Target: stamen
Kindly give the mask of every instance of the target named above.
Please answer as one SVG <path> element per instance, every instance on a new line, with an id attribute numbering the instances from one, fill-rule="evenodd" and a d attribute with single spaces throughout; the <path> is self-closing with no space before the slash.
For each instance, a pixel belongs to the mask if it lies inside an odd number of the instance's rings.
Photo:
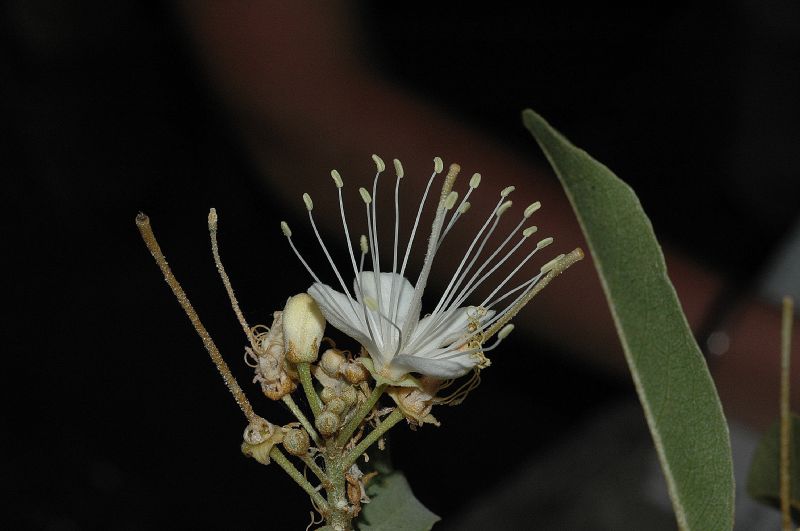
<path id="1" fill-rule="evenodd" d="M 503 203 L 497 211 L 496 214 L 498 218 L 500 217 L 512 206 L 513 202 L 509 200 Z"/>
<path id="2" fill-rule="evenodd" d="M 442 173 L 443 169 L 443 162 L 441 158 L 437 156 L 438 157 L 434 157 L 434 171 L 437 175 L 438 174 Z"/>
<path id="3" fill-rule="evenodd" d="M 369 205 L 372 201 L 372 199 L 369 192 L 363 187 L 361 187 L 360 189 L 359 187 L 359 192 L 365 204 Z"/>
<path id="4" fill-rule="evenodd" d="M 384 171 L 385 170 L 385 166 L 384 162 L 378 155 L 374 154 L 371 155 L 371 156 L 376 165 L 378 173 L 380 173 Z"/>
<path id="5" fill-rule="evenodd" d="M 541 249 L 546 247 L 552 243 L 554 241 L 552 237 L 548 237 L 540 241 L 537 245 L 537 249 Z"/>
<path id="6" fill-rule="evenodd" d="M 479 173 L 474 173 L 469 182 L 469 187 L 473 189 L 477 189 L 480 184 L 481 180 L 481 174 Z"/>
<path id="7" fill-rule="evenodd" d="M 531 226 L 523 230 L 523 236 L 526 238 L 530 237 L 533 234 L 537 232 L 538 228 L 537 226 Z"/>
<path id="8" fill-rule="evenodd" d="M 451 164 L 443 185 L 438 206 L 436 215 L 434 220 L 422 269 L 417 281 L 412 299 L 409 305 L 409 312 L 415 313 L 419 312 L 421 303 L 421 297 L 426 285 L 431 268 L 433 259 L 436 253 L 437 245 L 442 228 L 444 217 L 446 211 L 443 207 L 447 197 L 452 189 L 454 183 L 460 170 L 459 164 Z M 409 326 L 413 319 L 406 319 L 403 330 L 403 335 L 408 336 L 409 329 L 405 328 Z"/>
<path id="9" fill-rule="evenodd" d="M 283 233 L 287 238 L 291 238 L 292 234 L 292 232 L 290 228 L 286 222 L 281 220 L 280 225 L 281 229 Z"/>
<path id="10" fill-rule="evenodd" d="M 517 302 L 509 309 L 504 314 L 503 318 L 499 320 L 486 331 L 486 338 L 490 337 L 499 330 L 509 321 L 537 294 L 554 278 L 560 274 L 572 265 L 584 258 L 583 250 L 577 248 L 561 258 L 553 268 L 549 270 L 543 279 L 538 282 Z"/>
<path id="11" fill-rule="evenodd" d="M 310 197 L 308 193 L 304 193 L 302 197 L 308 211 L 311 212 L 313 209 L 313 202 Z"/>
<path id="12" fill-rule="evenodd" d="M 445 209 L 450 210 L 454 207 L 456 202 L 458 199 L 458 192 L 456 191 L 451 191 L 448 195 L 445 201 Z"/>
<path id="13" fill-rule="evenodd" d="M 398 288 L 401 281 L 397 276 L 398 256 L 399 224 L 399 188 L 400 182 L 403 176 L 403 168 L 401 162 L 397 159 L 393 160 L 397 177 L 395 184 L 394 204 L 395 210 L 394 241 L 393 239 L 392 285 L 390 290 L 389 307 L 389 312 L 392 319 L 397 319 L 396 315 L 397 311 L 395 295 L 399 296 Z"/>
<path id="14" fill-rule="evenodd" d="M 369 246 L 368 244 L 366 235 L 361 234 L 360 239 L 360 249 L 362 254 L 364 255 L 368 254 L 369 250 Z"/>
<path id="15" fill-rule="evenodd" d="M 438 174 L 435 170 L 430 177 L 427 184 L 419 205 L 415 220 L 408 242 L 402 265 L 399 274 L 403 278 L 413 244 L 423 209 L 433 181 Z"/>
<path id="16" fill-rule="evenodd" d="M 445 289 L 434 313 L 438 310 L 445 298 L 449 298 L 448 294 L 455 290 L 469 270 L 474 265 L 475 261 L 480 254 L 486 242 L 496 227 L 498 218 L 494 216 L 501 204 L 499 201 L 494 210 L 490 213 L 485 222 L 469 246 L 451 279 L 448 285 Z M 465 270 L 464 267 L 466 263 L 479 240 L 494 218 L 495 222 L 487 235 L 483 239 L 474 257 Z M 463 275 L 460 277 L 463 271 Z M 456 285 L 454 288 L 454 282 Z"/>
<path id="17" fill-rule="evenodd" d="M 508 186 L 501 191 L 501 197 L 505 198 L 515 190 L 515 186 Z"/>
<path id="18" fill-rule="evenodd" d="M 514 324 L 509 324 L 504 327 L 500 331 L 497 336 L 499 341 L 501 341 L 507 337 L 514 329 L 515 328 Z"/>
<path id="19" fill-rule="evenodd" d="M 524 212 L 524 216 L 527 220 L 530 216 L 541 208 L 541 204 L 538 200 L 527 207 Z"/>
<path id="20" fill-rule="evenodd" d="M 471 205 L 471 203 L 467 201 L 466 201 L 460 205 L 458 209 L 458 213 L 460 214 L 464 214 L 470 209 Z"/>
<path id="21" fill-rule="evenodd" d="M 337 188 L 342 188 L 343 186 L 343 181 L 339 173 L 336 169 L 332 169 L 330 173 L 333 180 Z"/>

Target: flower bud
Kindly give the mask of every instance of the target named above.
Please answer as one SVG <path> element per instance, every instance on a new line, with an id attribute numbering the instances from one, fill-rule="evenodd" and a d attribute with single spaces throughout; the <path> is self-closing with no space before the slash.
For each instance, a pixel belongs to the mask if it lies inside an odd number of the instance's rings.
<path id="1" fill-rule="evenodd" d="M 342 372 L 345 378 L 349 383 L 354 385 L 366 381 L 369 374 L 366 368 L 361 363 L 355 362 L 347 362 L 340 367 L 340 372 Z"/>
<path id="2" fill-rule="evenodd" d="M 320 398 L 325 405 L 338 396 L 336 392 L 333 387 L 324 387 L 320 392 Z"/>
<path id="3" fill-rule="evenodd" d="M 325 407 L 325 411 L 329 411 L 334 413 L 340 415 L 347 409 L 347 405 L 342 398 L 336 397 L 327 403 Z"/>
<path id="4" fill-rule="evenodd" d="M 302 456 L 307 454 L 310 445 L 308 433 L 303 429 L 292 429 L 287 431 L 283 439 L 283 445 L 287 452 L 295 456 Z"/>
<path id="5" fill-rule="evenodd" d="M 319 346 L 323 335 L 326 322 L 318 306 L 312 297 L 305 293 L 302 293 L 289 298 L 283 312 L 283 325 L 286 359 L 292 363 L 311 363 L 317 359 Z"/>
<path id="6" fill-rule="evenodd" d="M 358 396 L 357 392 L 355 388 L 351 386 L 343 386 L 343 389 L 341 390 L 340 397 L 344 402 L 348 408 L 352 407 L 357 401 Z"/>
<path id="7" fill-rule="evenodd" d="M 332 377 L 336 377 L 340 367 L 346 360 L 339 350 L 335 349 L 327 349 L 322 355 L 319 365 L 325 373 Z"/>
<path id="8" fill-rule="evenodd" d="M 315 425 L 320 433 L 324 436 L 327 437 L 335 433 L 339 427 L 340 420 L 338 415 L 330 411 L 324 411 L 315 419 Z"/>

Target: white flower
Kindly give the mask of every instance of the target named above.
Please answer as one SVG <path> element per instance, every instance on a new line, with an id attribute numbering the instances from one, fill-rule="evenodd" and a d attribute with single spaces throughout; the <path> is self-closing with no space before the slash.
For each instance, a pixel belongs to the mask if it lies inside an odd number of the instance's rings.
<path id="1" fill-rule="evenodd" d="M 416 213 L 416 218 L 403 254 L 399 255 L 399 187 L 404 170 L 398 160 L 394 160 L 396 175 L 394 195 L 394 242 L 390 269 L 387 262 L 381 263 L 376 202 L 379 178 L 385 167 L 381 159 L 373 154 L 377 169 L 370 194 L 364 187 L 359 190 L 366 208 L 367 234 L 360 237 L 360 258 L 355 254 L 342 200 L 343 181 L 335 169 L 331 173 L 339 195 L 339 207 L 354 279 L 351 289 L 338 269 L 321 237 L 313 218 L 313 203 L 308 193 L 303 196 L 313 230 L 338 282 L 339 291 L 322 282 L 293 244 L 291 231 L 284 221 L 281 226 L 293 249 L 315 281 L 307 291 L 317 302 L 327 321 L 336 328 L 359 342 L 366 350 L 372 361 L 374 373 L 387 380 L 398 381 L 411 372 L 443 379 L 456 378 L 487 361 L 482 352 L 490 350 L 513 328 L 507 322 L 529 298 L 532 289 L 555 262 L 551 261 L 533 276 L 510 288 L 505 288 L 536 252 L 552 242 L 552 238 L 544 238 L 520 258 L 509 275 L 493 281 L 497 284 L 481 302 L 467 307 L 466 300 L 495 275 L 496 271 L 510 260 L 537 229 L 533 226 L 522 228 L 528 219 L 541 205 L 537 202 L 529 205 L 515 228 L 498 244 L 490 244 L 501 217 L 513 204 L 508 198 L 515 187 L 504 188 L 497 203 L 466 250 L 449 283 L 432 311 L 420 319 L 422 298 L 435 256 L 453 227 L 470 206 L 468 199 L 480 184 L 481 174 L 474 174 L 461 201 L 452 189 L 460 167 L 451 164 L 440 194 L 423 266 L 414 286 L 406 277 L 406 269 L 424 207 L 434 180 L 443 170 L 442 159 L 435 158 L 435 169 L 428 182 Z M 498 340 L 485 349 L 482 344 L 499 331 Z M 371 269 L 363 269 L 367 253 L 371 258 Z"/>

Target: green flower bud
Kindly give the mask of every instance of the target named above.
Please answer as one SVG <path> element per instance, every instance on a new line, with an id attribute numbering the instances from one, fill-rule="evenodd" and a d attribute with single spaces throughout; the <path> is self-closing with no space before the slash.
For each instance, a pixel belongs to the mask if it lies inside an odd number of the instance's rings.
<path id="1" fill-rule="evenodd" d="M 334 388 L 330 387 L 324 387 L 320 392 L 320 398 L 325 405 L 338 396 Z"/>
<path id="2" fill-rule="evenodd" d="M 329 411 L 334 413 L 340 415 L 347 409 L 347 405 L 342 398 L 336 397 L 327 403 L 325 407 L 325 411 Z"/>
<path id="3" fill-rule="evenodd" d="M 352 407 L 356 403 L 358 398 L 358 394 L 355 388 L 351 386 L 344 386 L 340 394 L 340 398 L 344 401 L 348 408 Z"/>
<path id="4" fill-rule="evenodd" d="M 349 383 L 355 385 L 365 381 L 369 375 L 368 371 L 361 363 L 355 362 L 343 364 L 341 371 Z"/>
<path id="5" fill-rule="evenodd" d="M 283 445 L 287 452 L 295 456 L 305 456 L 308 451 L 310 443 L 308 433 L 303 429 L 291 429 L 285 433 L 283 440 Z"/>
<path id="6" fill-rule="evenodd" d="M 320 433 L 324 436 L 327 437 L 333 434 L 339 429 L 340 419 L 338 415 L 330 411 L 324 411 L 315 419 L 315 425 Z"/>

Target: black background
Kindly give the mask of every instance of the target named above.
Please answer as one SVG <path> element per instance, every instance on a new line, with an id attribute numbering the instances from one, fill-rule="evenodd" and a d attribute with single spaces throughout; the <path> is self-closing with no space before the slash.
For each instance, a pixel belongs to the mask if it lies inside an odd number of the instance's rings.
<path id="1" fill-rule="evenodd" d="M 1 65 L 4 254 L 8 297 L 4 357 L 4 464 L 0 482 L 8 504 L 3 516 L 14 529 L 131 529 L 154 528 L 300 529 L 306 524 L 307 500 L 277 468 L 266 469 L 239 454 L 243 420 L 140 240 L 133 221 L 137 211 L 147 211 L 175 271 L 257 409 L 273 419 L 289 415 L 259 396 L 241 359 L 243 341 L 209 254 L 205 220 L 210 205 L 225 213 L 221 246 L 246 314 L 265 317 L 308 283 L 275 226 L 286 210 L 256 183 L 256 172 L 192 56 L 171 9 L 158 3 L 88 2 L 78 5 L 17 1 L 4 4 Z M 458 2 L 363 5 L 361 11 L 375 68 L 532 157 L 540 156 L 518 120 L 520 109 L 531 106 L 635 187 L 659 234 L 733 278 L 751 278 L 797 213 L 800 70 L 800 17 L 796 3 L 742 1 L 720 5 L 665 1 L 630 7 L 566 3 L 536 7 L 467 7 Z M 555 345 L 522 345 L 509 341 L 508 356 L 484 374 L 484 383 L 462 407 L 439 410 L 442 428 L 398 429 L 392 439 L 393 457 L 425 504 L 446 519 L 502 481 L 515 462 L 488 458 L 501 430 L 520 430 L 510 423 L 522 411 L 529 433 L 517 450 L 524 457 L 553 446 L 606 402 L 632 396 L 627 382 L 615 382 L 570 363 Z M 460 472 L 465 461 L 482 471 L 479 484 Z"/>

